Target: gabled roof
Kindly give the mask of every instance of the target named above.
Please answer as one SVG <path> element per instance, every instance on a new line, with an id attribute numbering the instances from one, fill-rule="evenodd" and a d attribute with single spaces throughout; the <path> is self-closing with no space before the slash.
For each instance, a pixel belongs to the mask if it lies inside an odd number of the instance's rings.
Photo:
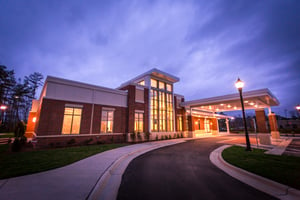
<path id="1" fill-rule="evenodd" d="M 155 68 L 154 68 L 150 70 L 140 75 L 139 75 L 132 79 L 124 83 L 119 87 L 118 88 L 124 87 L 125 86 L 136 82 L 147 76 L 156 77 L 160 79 L 166 80 L 172 83 L 178 82 L 180 80 L 179 78 L 168 73 L 162 71 Z"/>

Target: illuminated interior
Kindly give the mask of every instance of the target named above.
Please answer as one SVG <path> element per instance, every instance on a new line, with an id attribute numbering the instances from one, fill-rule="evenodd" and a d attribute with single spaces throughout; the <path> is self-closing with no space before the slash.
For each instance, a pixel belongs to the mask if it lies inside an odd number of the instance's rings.
<path id="1" fill-rule="evenodd" d="M 112 133 L 113 131 L 113 121 L 114 111 L 103 110 L 102 112 L 101 125 L 101 133 Z"/>
<path id="2" fill-rule="evenodd" d="M 82 112 L 82 108 L 66 107 L 65 108 L 64 113 L 64 117 L 62 130 L 62 134 L 79 134 L 80 129 L 81 117 Z"/>
<path id="3" fill-rule="evenodd" d="M 151 100 L 151 119 L 150 121 L 151 131 L 162 132 L 169 132 L 173 131 L 173 109 L 172 86 L 169 84 L 152 78 L 151 81 L 151 91 L 150 93 L 151 97 L 150 102 Z"/>

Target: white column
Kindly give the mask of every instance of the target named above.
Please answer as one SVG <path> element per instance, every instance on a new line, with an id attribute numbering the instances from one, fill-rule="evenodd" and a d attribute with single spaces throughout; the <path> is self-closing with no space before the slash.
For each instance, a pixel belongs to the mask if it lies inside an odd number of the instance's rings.
<path id="1" fill-rule="evenodd" d="M 229 135 L 230 132 L 229 121 L 227 117 L 226 120 L 226 124 L 227 132 Z"/>
<path id="2" fill-rule="evenodd" d="M 268 111 L 270 115 L 272 113 L 271 108 L 272 107 L 268 107 Z"/>

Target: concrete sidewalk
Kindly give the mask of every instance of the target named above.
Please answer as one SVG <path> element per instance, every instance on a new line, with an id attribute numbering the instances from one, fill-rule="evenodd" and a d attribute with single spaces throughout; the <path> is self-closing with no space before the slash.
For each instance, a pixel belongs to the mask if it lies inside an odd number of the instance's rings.
<path id="1" fill-rule="evenodd" d="M 187 140 L 183 138 L 184 139 L 178 139 L 143 143 L 131 145 L 107 151 L 82 160 L 67 166 L 44 172 L 18 177 L 8 179 L 0 180 L 0 199 L 44 199 L 42 200 L 51 199 L 81 199 L 112 199 L 116 197 L 123 173 L 130 161 L 136 157 L 146 152 L 159 148 L 184 142 Z M 117 190 L 114 193 L 111 189 Z"/>

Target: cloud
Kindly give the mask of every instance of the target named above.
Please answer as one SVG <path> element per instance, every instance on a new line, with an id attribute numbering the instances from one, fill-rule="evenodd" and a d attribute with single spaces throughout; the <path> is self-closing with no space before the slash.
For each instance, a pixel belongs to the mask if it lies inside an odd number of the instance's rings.
<path id="1" fill-rule="evenodd" d="M 17 75 L 21 77 L 35 71 L 41 72 L 45 75 L 51 75 L 114 88 L 135 76 L 155 67 L 180 77 L 181 81 L 175 85 L 175 91 L 184 95 L 189 99 L 202 98 L 236 92 L 233 85 L 239 75 L 245 81 L 247 90 L 269 87 L 279 99 L 284 107 L 289 109 L 300 100 L 300 94 L 294 91 L 300 87 L 299 73 L 300 55 L 299 29 L 300 17 L 298 13 L 300 3 L 293 1 L 172 1 L 92 1 L 87 2 L 77 1 L 39 1 L 29 0 L 16 2 L 8 1 L 1 1 L 0 16 L 0 43 L 2 47 L 0 51 L 0 63 L 16 69 Z"/>

